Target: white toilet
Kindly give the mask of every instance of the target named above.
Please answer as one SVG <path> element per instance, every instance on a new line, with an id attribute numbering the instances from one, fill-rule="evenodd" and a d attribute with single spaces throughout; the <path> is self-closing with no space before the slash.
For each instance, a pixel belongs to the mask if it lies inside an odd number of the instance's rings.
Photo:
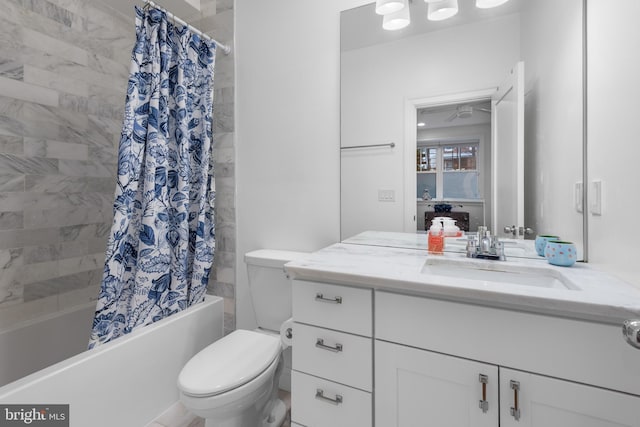
<path id="1" fill-rule="evenodd" d="M 178 380 L 181 401 L 188 410 L 205 419 L 205 427 L 279 427 L 286 414 L 285 404 L 277 397 L 280 376 L 284 365 L 282 354 L 284 346 L 281 342 L 280 331 L 282 324 L 291 317 L 291 285 L 284 272 L 284 264 L 307 255 L 299 252 L 272 250 L 258 250 L 246 254 L 245 258 L 248 268 L 249 284 L 258 326 L 257 331 L 237 330 L 208 346 L 189 360 L 180 373 Z"/>

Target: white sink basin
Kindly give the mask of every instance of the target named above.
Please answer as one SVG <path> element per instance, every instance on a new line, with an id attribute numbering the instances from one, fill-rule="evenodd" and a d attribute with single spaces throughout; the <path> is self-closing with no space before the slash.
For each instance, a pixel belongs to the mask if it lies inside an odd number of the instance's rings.
<path id="1" fill-rule="evenodd" d="M 482 282 L 489 282 L 522 286 L 529 286 L 569 290 L 580 290 L 577 286 L 558 271 L 547 267 L 509 265 L 508 262 L 466 259 L 454 259 L 430 257 L 425 262 L 421 271 L 424 274 L 457 278 Z"/>

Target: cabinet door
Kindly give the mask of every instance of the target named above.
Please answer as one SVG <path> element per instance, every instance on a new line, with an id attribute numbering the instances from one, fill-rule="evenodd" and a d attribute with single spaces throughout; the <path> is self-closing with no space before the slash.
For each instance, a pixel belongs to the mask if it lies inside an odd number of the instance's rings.
<path id="1" fill-rule="evenodd" d="M 500 426 L 505 427 L 635 427 L 640 426 L 640 397 L 561 380 L 504 368 L 500 368 L 500 395 L 501 403 Z"/>
<path id="2" fill-rule="evenodd" d="M 376 426 L 393 427 L 433 426 L 442 427 L 498 427 L 498 368 L 494 365 L 490 365 L 376 340 L 375 347 L 375 416 Z"/>

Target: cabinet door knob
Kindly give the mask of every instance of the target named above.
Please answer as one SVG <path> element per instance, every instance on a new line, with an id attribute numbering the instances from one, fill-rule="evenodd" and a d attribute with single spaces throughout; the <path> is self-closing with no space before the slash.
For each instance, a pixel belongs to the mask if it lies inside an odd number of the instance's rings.
<path id="1" fill-rule="evenodd" d="M 342 403 L 344 398 L 340 395 L 336 394 L 335 398 L 332 398 L 324 396 L 324 392 L 321 388 L 316 390 L 316 396 L 315 394 L 316 399 L 321 400 L 325 402 L 330 403 L 334 405 L 338 405 Z"/>
<path id="2" fill-rule="evenodd" d="M 338 296 L 334 298 L 325 298 L 323 294 L 321 293 L 317 293 L 315 297 L 315 300 L 321 302 L 329 303 L 334 304 L 342 304 L 342 297 Z"/>
<path id="3" fill-rule="evenodd" d="M 622 329 L 623 335 L 626 341 L 632 346 L 640 349 L 640 319 L 631 319 L 624 321 Z"/>

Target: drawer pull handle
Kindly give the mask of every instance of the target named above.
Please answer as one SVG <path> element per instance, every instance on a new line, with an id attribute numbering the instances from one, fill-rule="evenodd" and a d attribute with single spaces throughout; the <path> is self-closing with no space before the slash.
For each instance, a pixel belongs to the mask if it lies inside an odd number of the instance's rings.
<path id="1" fill-rule="evenodd" d="M 333 352 L 340 352 L 344 349 L 343 348 L 342 344 L 336 343 L 335 347 L 334 347 L 324 344 L 324 340 L 320 338 L 317 338 L 317 341 L 315 345 L 318 348 L 326 350 Z"/>
<path id="2" fill-rule="evenodd" d="M 334 304 L 342 304 L 342 297 L 338 296 L 332 299 L 330 298 L 325 298 L 323 294 L 321 293 L 317 293 L 315 297 L 315 300 L 321 302 L 329 303 Z"/>
<path id="3" fill-rule="evenodd" d="M 514 406 L 510 408 L 510 413 L 516 421 L 519 421 L 521 414 L 519 406 L 519 399 L 520 383 L 511 379 L 510 383 L 510 387 L 514 392 Z"/>
<path id="4" fill-rule="evenodd" d="M 484 414 L 488 411 L 489 403 L 487 400 L 487 392 L 488 376 L 480 373 L 479 378 L 479 382 L 480 382 L 482 386 L 481 387 L 482 398 L 479 402 L 479 406 L 482 410 Z"/>
<path id="5" fill-rule="evenodd" d="M 318 389 L 317 388 L 315 397 L 319 400 L 336 405 L 342 404 L 344 398 L 340 395 L 336 394 L 335 398 L 332 398 L 324 396 L 324 392 L 322 389 Z"/>

